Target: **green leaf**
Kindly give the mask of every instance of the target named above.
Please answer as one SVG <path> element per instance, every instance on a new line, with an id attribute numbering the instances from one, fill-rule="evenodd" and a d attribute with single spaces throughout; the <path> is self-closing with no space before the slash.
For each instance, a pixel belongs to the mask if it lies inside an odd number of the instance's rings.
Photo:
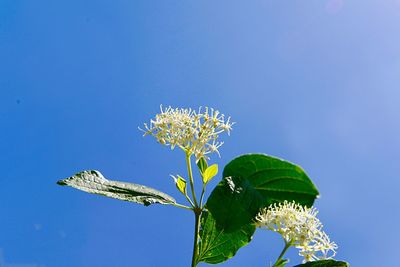
<path id="1" fill-rule="evenodd" d="M 295 267 L 348 267 L 349 265 L 347 262 L 331 260 L 320 260 L 318 261 L 308 262 L 306 263 L 294 266 Z"/>
<path id="2" fill-rule="evenodd" d="M 218 171 L 218 166 L 217 164 L 213 164 L 206 169 L 203 174 L 203 183 L 206 184 L 215 176 L 217 175 Z"/>
<path id="3" fill-rule="evenodd" d="M 290 162 L 274 157 L 262 154 L 247 154 L 236 158 L 226 165 L 223 172 L 223 177 L 241 177 L 247 179 L 252 185 L 264 198 L 264 205 L 267 206 L 276 202 L 281 202 L 285 200 L 291 201 L 295 201 L 300 204 L 304 205 L 311 206 L 318 195 L 318 191 L 312 182 L 302 168 Z"/>
<path id="4" fill-rule="evenodd" d="M 103 176 L 99 171 L 93 170 L 88 171 L 82 171 L 69 178 L 57 182 L 57 184 L 64 186 L 67 185 L 86 192 L 105 196 L 121 200 L 143 204 L 146 206 L 157 203 L 164 204 L 172 204 L 176 203 L 175 199 L 168 195 L 152 188 L 141 185 L 123 182 L 107 180 Z"/>
<path id="5" fill-rule="evenodd" d="M 200 239 L 199 248 L 199 254 L 197 258 L 197 263 L 204 262 L 211 264 L 215 264 L 220 263 L 234 256 L 239 249 L 250 242 L 256 228 L 252 225 L 246 225 L 241 228 L 229 233 L 224 230 L 224 228 L 219 227 L 213 217 L 209 212 L 205 211 L 202 216 L 201 221 Z"/>
<path id="6" fill-rule="evenodd" d="M 209 197 L 206 204 L 207 209 L 208 209 L 218 223 L 220 227 L 224 228 L 226 232 L 234 231 L 240 228 L 244 225 L 251 223 L 253 219 L 258 212 L 264 201 L 262 196 L 250 183 L 247 179 L 240 177 L 225 177 L 216 187 L 212 192 Z"/>
<path id="7" fill-rule="evenodd" d="M 255 229 L 254 225 L 249 223 L 257 212 L 262 199 L 260 195 L 255 191 L 246 179 L 234 177 L 228 177 L 223 179 L 213 191 L 206 204 L 207 209 L 213 208 L 214 213 L 208 212 L 204 212 L 201 221 L 201 231 L 200 235 L 201 239 L 199 247 L 200 254 L 197 262 L 202 261 L 208 263 L 220 263 L 234 256 L 239 249 L 250 242 Z M 258 201 L 258 205 L 254 203 Z"/>
<path id="8" fill-rule="evenodd" d="M 207 168 L 208 166 L 206 159 L 203 157 L 202 157 L 197 161 L 197 165 L 199 170 L 202 175 Z"/>
<path id="9" fill-rule="evenodd" d="M 223 179 L 212 192 L 206 203 L 207 209 L 211 212 L 218 223 L 228 231 L 234 230 L 239 227 L 245 224 L 252 223 L 253 219 L 261 208 L 266 207 L 272 203 L 287 200 L 293 200 L 304 205 L 311 205 L 318 193 L 318 191 L 301 168 L 291 163 L 270 156 L 255 154 L 249 154 L 237 158 L 230 162 L 225 168 L 223 172 Z"/>
<path id="10" fill-rule="evenodd" d="M 292 200 L 304 205 L 312 205 L 314 200 L 319 193 L 309 178 L 301 168 L 289 162 L 276 158 L 265 155 L 257 154 L 248 154 L 237 158 L 231 161 L 225 168 L 223 172 L 223 179 L 212 192 L 206 203 L 206 207 L 213 218 L 213 223 L 209 225 L 205 225 L 206 221 L 201 220 L 201 227 L 206 229 L 212 227 L 214 228 L 203 233 L 203 239 L 210 243 L 216 238 L 211 234 L 221 232 L 227 235 L 240 232 L 247 227 L 254 228 L 253 221 L 260 208 L 266 207 L 275 202 L 279 202 L 285 200 L 291 201 Z M 214 242 L 215 249 L 207 252 L 207 260 L 201 260 L 209 263 L 214 257 L 220 260 L 225 260 L 234 255 L 239 248 L 250 242 L 251 238 L 249 238 L 247 243 L 241 240 L 238 246 L 233 245 L 227 246 Z M 229 256 L 221 257 L 220 254 Z M 231 242 L 236 242 L 234 238 Z"/>
<path id="11" fill-rule="evenodd" d="M 182 194 L 187 195 L 187 184 L 186 180 L 179 175 L 177 175 L 177 178 L 173 176 L 172 176 L 175 182 L 175 184 L 177 188 Z"/>
<path id="12" fill-rule="evenodd" d="M 273 265 L 275 266 L 273 267 L 283 267 L 290 261 L 287 259 L 281 259 Z"/>

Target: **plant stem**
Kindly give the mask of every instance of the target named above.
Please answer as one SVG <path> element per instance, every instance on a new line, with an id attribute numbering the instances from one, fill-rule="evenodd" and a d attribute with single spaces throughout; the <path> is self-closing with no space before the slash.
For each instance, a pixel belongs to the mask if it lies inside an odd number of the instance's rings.
<path id="1" fill-rule="evenodd" d="M 203 186 L 200 199 L 200 206 L 202 209 L 203 205 L 203 200 L 206 187 L 206 186 L 204 183 Z"/>
<path id="2" fill-rule="evenodd" d="M 191 165 L 191 156 L 190 154 L 186 152 L 186 161 L 188 172 L 189 177 L 190 181 L 190 185 L 193 199 L 195 206 L 196 207 L 198 207 L 198 203 L 196 197 L 194 186 L 194 182 L 193 177 Z"/>
<path id="3" fill-rule="evenodd" d="M 191 199 L 190 198 L 186 193 L 185 196 L 185 197 L 188 201 L 192 207 L 191 209 L 190 207 L 191 211 L 194 207 L 195 209 L 195 206 Z"/>
<path id="4" fill-rule="evenodd" d="M 196 208 L 193 210 L 195 214 L 195 226 L 194 237 L 194 241 L 193 250 L 191 267 L 196 267 L 197 263 L 198 249 L 198 242 L 200 226 L 200 221 L 202 210 L 198 208 Z"/>
<path id="5" fill-rule="evenodd" d="M 287 250 L 291 245 L 291 243 L 290 242 L 286 242 L 285 240 L 285 246 L 279 256 L 275 263 L 274 263 L 272 267 L 278 266 L 277 265 L 280 261 L 286 252 Z"/>
<path id="6" fill-rule="evenodd" d="M 194 239 L 193 250 L 191 267 L 195 267 L 197 264 L 198 247 L 199 239 L 198 241 L 199 236 L 200 226 L 200 220 L 202 212 L 202 209 L 198 204 L 194 187 L 194 183 L 192 170 L 191 163 L 191 155 L 188 151 L 184 151 L 186 152 L 186 161 L 189 179 L 190 181 L 190 186 L 194 204 L 190 201 L 193 207 L 192 209 L 195 215 L 195 220 Z"/>
<path id="7" fill-rule="evenodd" d="M 171 204 L 177 207 L 189 210 L 192 210 L 192 208 L 188 207 L 188 206 L 177 203 L 173 203 L 175 204 Z"/>

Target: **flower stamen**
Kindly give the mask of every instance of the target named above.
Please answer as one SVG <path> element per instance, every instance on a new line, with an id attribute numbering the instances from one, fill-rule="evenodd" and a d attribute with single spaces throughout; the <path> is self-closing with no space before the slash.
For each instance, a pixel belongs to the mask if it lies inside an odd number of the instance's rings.
<path id="1" fill-rule="evenodd" d="M 160 106 L 161 112 L 151 119 L 149 124 L 144 123 L 144 129 L 140 129 L 144 132 L 144 136 L 151 135 L 155 137 L 159 143 L 169 146 L 173 149 L 177 146 L 181 148 L 190 154 L 194 154 L 197 160 L 198 159 L 214 152 L 220 156 L 218 148 L 224 143 L 218 141 L 219 135 L 226 131 L 229 135 L 234 123 L 230 122 L 230 116 L 225 122 L 225 116 L 218 111 L 206 106 L 203 113 L 201 108 L 197 111 L 190 109 L 181 109 L 169 107 L 164 109 Z"/>
<path id="2" fill-rule="evenodd" d="M 338 246 L 333 242 L 331 242 L 327 234 L 322 230 L 323 226 L 319 219 L 315 216 L 319 213 L 314 207 L 308 208 L 293 202 L 284 201 L 283 203 L 276 203 L 261 211 L 256 218 L 256 223 L 258 227 L 273 231 L 279 233 L 283 238 L 286 244 L 289 244 L 299 249 L 299 255 L 304 258 L 303 262 L 313 261 L 317 260 L 334 258 Z"/>

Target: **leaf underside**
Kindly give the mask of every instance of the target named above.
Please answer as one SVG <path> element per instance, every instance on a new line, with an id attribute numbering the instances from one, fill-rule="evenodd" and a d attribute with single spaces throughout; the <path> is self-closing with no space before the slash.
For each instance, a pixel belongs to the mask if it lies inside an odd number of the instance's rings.
<path id="1" fill-rule="evenodd" d="M 157 203 L 162 204 L 172 204 L 176 203 L 175 199 L 168 195 L 155 189 L 145 186 L 131 183 L 108 180 L 98 171 L 94 170 L 89 170 L 87 171 L 83 171 L 76 174 L 69 178 L 58 181 L 57 184 L 64 186 L 66 185 L 86 192 L 100 195 L 125 201 L 138 203 L 146 206 Z"/>
<path id="2" fill-rule="evenodd" d="M 294 266 L 295 267 L 348 267 L 349 265 L 347 262 L 331 260 L 320 260 L 318 261 L 308 262 L 306 263 Z"/>

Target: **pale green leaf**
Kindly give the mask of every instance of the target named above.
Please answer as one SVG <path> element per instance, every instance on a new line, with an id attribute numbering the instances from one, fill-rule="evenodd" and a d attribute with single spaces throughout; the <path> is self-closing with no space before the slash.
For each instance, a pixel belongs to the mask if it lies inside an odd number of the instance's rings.
<path id="1" fill-rule="evenodd" d="M 203 174 L 206 169 L 207 169 L 208 165 L 206 159 L 203 157 L 202 157 L 196 162 L 198 163 L 196 163 L 201 174 Z"/>
<path id="2" fill-rule="evenodd" d="M 206 169 L 203 174 L 203 183 L 206 184 L 215 176 L 217 175 L 218 171 L 218 166 L 217 164 L 213 164 Z"/>
<path id="3" fill-rule="evenodd" d="M 179 175 L 178 175 L 176 179 L 174 176 L 175 183 L 177 188 L 182 194 L 187 195 L 187 184 L 186 180 Z"/>
<path id="4" fill-rule="evenodd" d="M 121 200 L 143 204 L 146 206 L 157 203 L 162 204 L 174 204 L 176 203 L 175 199 L 168 195 L 155 189 L 142 185 L 130 183 L 108 180 L 98 171 L 94 170 L 87 171 L 83 171 L 78 173 L 73 176 L 63 180 L 58 181 L 57 184 L 64 186 L 67 185 L 86 192 L 105 196 Z"/>

